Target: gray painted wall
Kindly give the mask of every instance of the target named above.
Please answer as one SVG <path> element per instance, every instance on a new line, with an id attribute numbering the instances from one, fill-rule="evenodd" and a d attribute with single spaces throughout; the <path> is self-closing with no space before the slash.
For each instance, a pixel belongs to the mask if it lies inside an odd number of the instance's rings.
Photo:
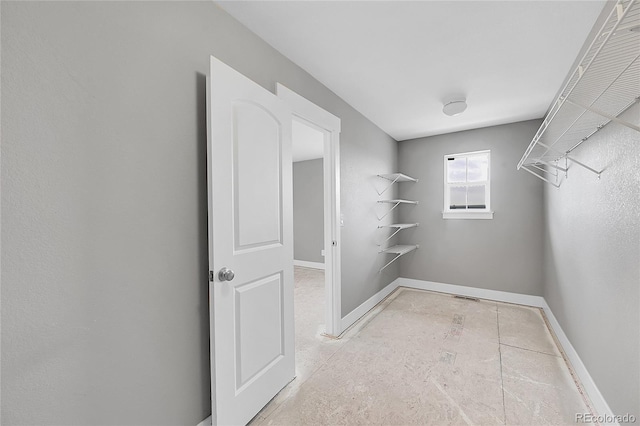
<path id="1" fill-rule="evenodd" d="M 398 277 L 399 266 L 398 261 L 380 273 L 380 268 L 390 260 L 389 255 L 379 253 L 378 229 L 381 205 L 376 202 L 380 199 L 396 197 L 397 188 L 393 188 L 379 197 L 381 179 L 376 175 L 397 172 L 398 156 L 397 144 L 383 144 L 375 141 L 379 139 L 378 132 L 373 127 L 357 129 L 354 134 L 342 127 L 341 140 L 347 136 L 353 143 L 341 146 L 341 187 L 343 191 L 341 197 L 343 220 L 342 235 L 342 316 L 345 316 Z M 395 216 L 395 212 L 384 220 L 392 221 Z M 344 188 L 349 188 L 348 192 L 344 192 Z M 345 163 L 345 158 L 352 160 Z"/>
<path id="2" fill-rule="evenodd" d="M 616 124 L 610 124 L 573 152 L 577 159 L 598 170 L 605 169 L 598 181 L 592 173 L 574 165 L 570 169 L 568 178 L 558 190 L 550 186 L 545 189 L 547 230 L 545 234 L 545 279 L 544 297 L 614 413 L 621 415 L 628 413 L 640 418 L 640 271 L 640 141 L 637 132 Z M 640 107 L 637 105 L 622 117 L 640 125 Z"/>
<path id="3" fill-rule="evenodd" d="M 341 198 L 346 221 L 342 230 L 343 316 L 397 277 L 397 266 L 378 276 L 379 258 L 372 237 L 376 222 L 372 209 L 378 196 L 369 186 L 373 174 L 395 171 L 397 163 L 397 143 L 304 71 L 293 64 L 210 2 L 2 2 L 2 292 L 2 424 L 196 424 L 210 414 L 209 343 L 207 279 L 206 113 L 205 83 L 212 54 L 273 92 L 278 81 L 342 119 Z"/>
<path id="4" fill-rule="evenodd" d="M 419 183 L 401 183 L 400 194 L 402 198 L 418 200 L 421 204 L 404 209 L 399 216 L 402 222 L 420 222 L 420 227 L 402 231 L 401 242 L 409 244 L 420 244 L 420 248 L 401 259 L 401 276 L 408 278 L 534 295 L 542 295 L 543 219 L 543 188 L 541 182 L 524 172 L 516 172 L 516 165 L 540 124 L 539 120 L 522 122 L 399 142 L 399 161 L 403 172 L 419 179 Z M 491 206 L 495 213 L 493 220 L 446 220 L 442 219 L 443 201 L 443 156 L 449 154 L 477 151 L 491 149 Z"/>
<path id="5" fill-rule="evenodd" d="M 323 159 L 315 159 L 293 163 L 293 203 L 294 237 L 294 259 L 299 260 L 320 263 L 324 263 L 324 257 L 320 254 L 324 247 L 324 196 L 323 173 Z"/>

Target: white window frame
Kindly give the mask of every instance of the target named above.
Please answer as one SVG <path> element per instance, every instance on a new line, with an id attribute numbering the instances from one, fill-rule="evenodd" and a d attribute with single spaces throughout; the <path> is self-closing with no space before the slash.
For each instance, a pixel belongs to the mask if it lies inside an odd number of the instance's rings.
<path id="1" fill-rule="evenodd" d="M 478 151 L 462 153 L 450 154 L 444 156 L 443 168 L 444 186 L 444 200 L 443 219 L 493 219 L 493 212 L 491 209 L 491 150 Z M 448 183 L 448 158 L 457 158 L 473 156 L 479 154 L 488 154 L 488 160 L 487 181 L 461 184 L 462 183 Z M 449 188 L 452 186 L 478 185 L 481 184 L 485 185 L 485 201 L 486 209 L 450 209 L 450 193 Z"/>

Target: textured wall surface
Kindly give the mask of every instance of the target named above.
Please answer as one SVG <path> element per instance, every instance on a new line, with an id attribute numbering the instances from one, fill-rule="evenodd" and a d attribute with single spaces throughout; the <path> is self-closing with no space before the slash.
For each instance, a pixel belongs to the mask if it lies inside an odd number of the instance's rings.
<path id="1" fill-rule="evenodd" d="M 541 182 L 525 172 L 516 170 L 516 165 L 540 124 L 540 120 L 534 120 L 400 142 L 399 147 L 399 161 L 403 172 L 419 179 L 419 183 L 404 183 L 400 185 L 401 198 L 419 200 L 419 205 L 406 207 L 400 214 L 401 222 L 420 223 L 419 227 L 402 231 L 400 238 L 403 243 L 419 244 L 420 248 L 401 259 L 401 277 L 542 296 L 543 216 L 543 190 Z M 491 149 L 491 208 L 495 212 L 493 220 L 455 220 L 442 218 L 443 202 L 444 155 L 477 151 Z"/>
<path id="2" fill-rule="evenodd" d="M 2 402 L 0 423 L 4 425 L 105 424 L 196 424 L 210 414 L 210 393 L 207 261 L 206 127 L 205 83 L 212 54 L 274 93 L 278 81 L 342 119 L 342 205 L 347 219 L 343 231 L 343 315 L 398 277 L 395 269 L 382 276 L 370 273 L 380 260 L 372 240 L 371 210 L 378 195 L 362 189 L 374 173 L 394 171 L 397 143 L 305 72 L 293 64 L 210 2 L 1 2 L 2 55 Z"/>
<path id="3" fill-rule="evenodd" d="M 640 418 L 640 163 L 640 133 L 616 124 L 610 124 L 572 152 L 578 160 L 598 170 L 604 170 L 599 181 L 591 172 L 571 164 L 568 177 L 559 189 L 548 186 L 545 191 L 547 228 L 545 240 L 545 279 L 544 297 L 614 413 L 621 415 L 628 413 Z M 622 117 L 640 125 L 640 108 L 637 104 Z"/>
<path id="4" fill-rule="evenodd" d="M 324 257 L 320 254 L 324 247 L 324 196 L 323 173 L 323 159 L 293 162 L 293 205 L 294 227 L 294 259 L 320 263 L 324 263 Z"/>

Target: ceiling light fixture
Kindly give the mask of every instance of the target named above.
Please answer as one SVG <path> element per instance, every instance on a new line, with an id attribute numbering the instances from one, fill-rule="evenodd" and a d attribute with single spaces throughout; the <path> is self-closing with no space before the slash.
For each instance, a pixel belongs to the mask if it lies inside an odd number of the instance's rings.
<path id="1" fill-rule="evenodd" d="M 466 99 L 460 99 L 452 100 L 448 102 L 443 105 L 443 113 L 449 116 L 456 116 L 460 114 L 466 110 L 467 106 Z"/>

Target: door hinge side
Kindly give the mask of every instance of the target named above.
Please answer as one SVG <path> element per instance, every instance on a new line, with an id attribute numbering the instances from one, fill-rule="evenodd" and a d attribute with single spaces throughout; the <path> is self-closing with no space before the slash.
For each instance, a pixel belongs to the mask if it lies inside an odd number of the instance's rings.
<path id="1" fill-rule="evenodd" d="M 209 282 L 213 282 L 214 280 L 214 272 L 210 270 L 209 273 Z"/>

